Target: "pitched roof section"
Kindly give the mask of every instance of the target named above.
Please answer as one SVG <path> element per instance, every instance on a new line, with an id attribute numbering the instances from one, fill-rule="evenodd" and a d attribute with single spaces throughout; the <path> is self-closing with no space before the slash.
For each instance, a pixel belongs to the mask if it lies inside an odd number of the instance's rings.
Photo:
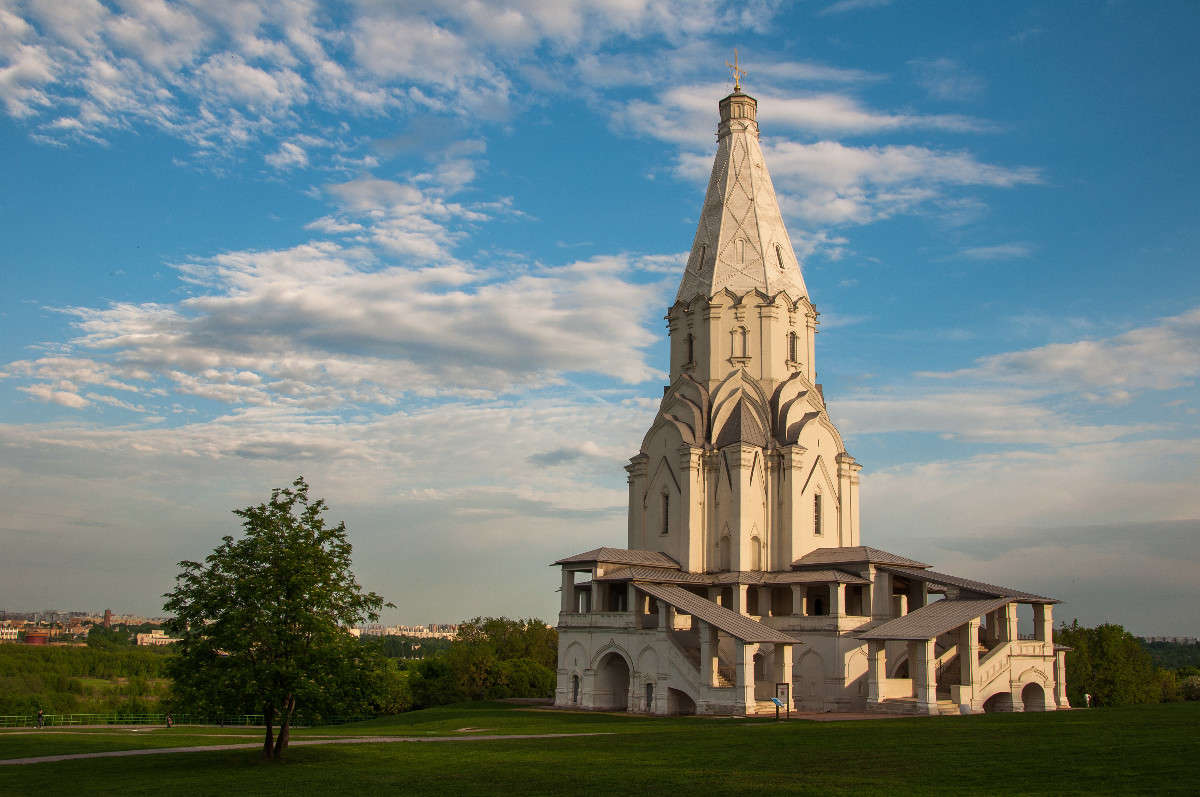
<path id="1" fill-rule="evenodd" d="M 758 289 L 769 296 L 786 291 L 793 300 L 807 296 L 807 289 L 778 205 L 778 201 L 759 146 L 755 99 L 737 91 L 719 102 L 718 146 L 694 242 L 677 295 L 677 301 L 688 301 L 699 295 L 707 297 L 727 288 L 739 296 Z"/>
<path id="2" fill-rule="evenodd" d="M 663 553 L 654 551 L 602 547 L 555 561 L 552 565 L 601 562 L 605 563 L 670 568 L 678 570 L 679 566 L 675 560 Z"/>
<path id="3" fill-rule="evenodd" d="M 745 642 L 755 643 L 764 642 L 770 643 L 799 644 L 800 640 L 719 605 L 677 586 L 661 584 L 639 583 L 635 585 L 644 592 L 664 601 L 687 614 L 709 623 L 730 635 Z"/>
<path id="4" fill-rule="evenodd" d="M 1010 602 L 1008 598 L 994 598 L 971 600 L 938 600 L 901 617 L 886 622 L 870 630 L 857 634 L 858 638 L 869 640 L 929 640 L 937 637 Z"/>
<path id="5" fill-rule="evenodd" d="M 1037 595 L 1006 587 L 973 580 L 928 570 L 918 570 L 908 567 L 882 566 L 880 569 L 932 584 L 953 587 L 985 595 L 1009 598 L 1031 603 L 1059 603 L 1057 599 Z"/>
<path id="6" fill-rule="evenodd" d="M 867 546 L 847 546 L 845 547 L 830 547 L 816 549 L 794 561 L 791 568 L 804 568 L 835 564 L 853 564 L 860 563 L 890 565 L 917 568 L 927 568 L 929 565 L 894 554 Z"/>
<path id="7" fill-rule="evenodd" d="M 643 581 L 655 583 L 681 583 L 710 586 L 723 586 L 735 584 L 763 585 L 773 585 L 826 583 L 869 584 L 869 580 L 854 574 L 832 569 L 793 571 L 729 571 L 711 574 L 689 573 L 674 569 L 640 566 L 614 568 L 595 580 L 602 581 Z"/>

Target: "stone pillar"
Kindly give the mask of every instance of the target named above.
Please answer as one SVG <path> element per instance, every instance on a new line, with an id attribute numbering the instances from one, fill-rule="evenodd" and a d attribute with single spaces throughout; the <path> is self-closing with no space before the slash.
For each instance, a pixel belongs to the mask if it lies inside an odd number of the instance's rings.
<path id="1" fill-rule="evenodd" d="M 685 572 L 700 572 L 706 569 L 705 552 L 705 536 L 702 530 L 702 509 L 704 495 L 702 449 L 683 444 L 679 449 L 679 459 L 680 493 L 677 505 L 674 509 L 670 536 L 681 535 L 687 545 L 675 547 L 681 552 L 680 565 Z"/>
<path id="2" fill-rule="evenodd" d="M 786 373 L 784 362 L 787 355 L 786 351 L 777 351 L 774 346 L 776 339 L 782 337 L 778 321 L 778 309 L 772 304 L 763 303 L 757 306 L 760 321 L 759 336 L 760 345 L 759 360 L 757 372 L 760 379 L 782 379 Z"/>
<path id="3" fill-rule="evenodd" d="M 561 590 L 561 606 L 560 611 L 564 613 L 574 612 L 576 608 L 575 603 L 574 572 L 564 567 L 562 571 Z"/>
<path id="4" fill-rule="evenodd" d="M 636 590 L 632 581 L 627 584 L 626 591 L 626 609 L 636 617 L 638 613 L 638 608 L 636 598 Z"/>
<path id="5" fill-rule="evenodd" d="M 1033 605 L 1035 637 L 1038 641 L 1049 643 L 1053 643 L 1053 625 L 1052 606 L 1048 604 L 1044 604 L 1038 603 Z"/>
<path id="6" fill-rule="evenodd" d="M 817 314 L 814 312 L 807 312 L 806 317 L 807 345 L 808 349 L 807 356 L 807 361 L 805 364 L 806 375 L 810 382 L 816 382 L 815 355 L 815 338 L 817 322 Z"/>
<path id="7" fill-rule="evenodd" d="M 646 486 L 646 482 L 648 455 L 641 453 L 630 459 L 630 464 L 626 466 L 629 497 L 627 520 L 628 539 L 631 546 L 643 549 L 650 547 L 646 544 L 644 524 L 644 511 L 642 493 Z"/>
<path id="8" fill-rule="evenodd" d="M 734 584 L 733 589 L 735 597 L 735 605 L 731 609 L 740 614 L 748 614 L 748 585 L 742 584 Z"/>
<path id="9" fill-rule="evenodd" d="M 838 454 L 836 458 L 837 466 L 838 490 L 838 546 L 852 546 L 852 516 L 850 502 L 851 484 L 851 464 L 854 460 L 847 454 Z"/>
<path id="10" fill-rule="evenodd" d="M 723 588 L 721 587 L 709 587 L 707 591 L 708 597 L 711 602 L 721 605 L 721 596 Z"/>
<path id="11" fill-rule="evenodd" d="M 1071 708 L 1067 694 L 1066 673 L 1065 657 L 1066 650 L 1059 650 L 1055 652 L 1055 701 L 1058 708 L 1062 709 Z"/>
<path id="12" fill-rule="evenodd" d="M 1003 608 L 1003 641 L 1008 642 L 1016 642 L 1018 638 L 1017 603 L 1008 603 Z"/>
<path id="13" fill-rule="evenodd" d="M 595 708 L 595 702 L 594 695 L 596 675 L 595 669 L 584 669 L 581 685 L 580 701 L 579 704 L 581 708 Z"/>
<path id="14" fill-rule="evenodd" d="M 845 614 L 845 584 L 841 583 L 835 583 L 830 585 L 829 590 L 829 615 L 834 618 L 839 618 Z"/>
<path id="15" fill-rule="evenodd" d="M 937 714 L 937 708 L 934 639 L 921 641 L 909 641 L 908 646 L 910 677 L 912 677 L 914 694 L 919 711 L 928 714 Z"/>
<path id="16" fill-rule="evenodd" d="M 867 699 L 868 704 L 877 704 L 883 699 L 884 691 L 884 681 L 886 677 L 885 666 L 885 642 L 881 640 L 869 640 L 867 647 L 868 670 L 867 677 L 868 694 Z"/>
<path id="17" fill-rule="evenodd" d="M 960 684 L 965 687 L 973 687 L 978 674 L 978 661 L 979 631 L 980 623 L 979 619 L 973 619 L 959 629 L 958 640 L 958 653 L 960 664 Z"/>
<path id="18" fill-rule="evenodd" d="M 770 586 L 761 585 L 756 588 L 758 601 L 758 615 L 765 618 L 772 615 L 772 590 Z"/>
<path id="19" fill-rule="evenodd" d="M 792 616 L 801 616 L 805 614 L 805 590 L 804 586 L 797 584 L 791 584 L 792 600 Z"/>
<path id="20" fill-rule="evenodd" d="M 892 617 L 892 604 L 891 600 L 892 584 L 892 578 L 890 573 L 870 567 L 869 573 L 873 578 L 872 596 L 873 600 L 871 615 L 873 619 L 884 620 Z"/>
<path id="21" fill-rule="evenodd" d="M 718 663 L 717 650 L 717 641 L 714 627 L 707 622 L 699 621 L 700 649 L 700 675 L 701 683 L 708 687 L 716 686 L 716 681 Z"/>
<path id="22" fill-rule="evenodd" d="M 794 649 L 792 645 L 777 643 L 775 647 L 775 683 L 780 683 L 785 682 L 792 685 L 793 677 L 793 665 Z M 789 695 L 791 695 L 791 689 L 789 686 Z"/>
<path id="23" fill-rule="evenodd" d="M 745 712 L 750 711 L 755 705 L 755 691 L 753 655 L 757 645 L 740 640 L 736 640 L 735 651 L 735 708 Z"/>
<path id="24" fill-rule="evenodd" d="M 658 620 L 657 629 L 660 634 L 666 634 L 670 629 L 670 625 L 671 619 L 669 615 L 668 605 L 665 601 L 657 600 Z"/>

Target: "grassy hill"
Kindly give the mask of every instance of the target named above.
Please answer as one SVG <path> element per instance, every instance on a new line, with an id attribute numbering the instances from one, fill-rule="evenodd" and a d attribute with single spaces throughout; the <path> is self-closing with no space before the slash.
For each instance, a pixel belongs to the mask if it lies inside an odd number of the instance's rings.
<path id="1" fill-rule="evenodd" d="M 160 648 L 115 647 L 113 648 L 10 645 L 0 645 L 0 715 L 31 714 L 41 708 L 47 713 L 103 713 L 110 712 L 137 713 L 158 711 L 169 690 L 169 680 L 165 678 L 165 664 L 170 651 Z"/>

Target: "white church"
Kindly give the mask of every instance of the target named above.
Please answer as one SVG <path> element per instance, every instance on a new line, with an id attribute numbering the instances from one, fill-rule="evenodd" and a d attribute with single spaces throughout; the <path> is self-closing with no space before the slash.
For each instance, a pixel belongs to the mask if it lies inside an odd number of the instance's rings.
<path id="1" fill-rule="evenodd" d="M 670 383 L 639 451 L 629 463 L 628 548 L 597 548 L 555 561 L 562 571 L 556 706 L 662 714 L 774 714 L 774 697 L 794 711 L 932 714 L 1067 709 L 1064 650 L 1052 642 L 1052 599 L 939 572 L 925 563 L 860 544 L 859 466 L 830 418 L 815 368 L 816 313 L 786 229 L 758 140 L 757 102 L 736 87 L 719 105 L 718 148 L 692 248 L 669 319 Z M 1032 606 L 1033 634 L 1018 635 L 1018 607 Z"/>

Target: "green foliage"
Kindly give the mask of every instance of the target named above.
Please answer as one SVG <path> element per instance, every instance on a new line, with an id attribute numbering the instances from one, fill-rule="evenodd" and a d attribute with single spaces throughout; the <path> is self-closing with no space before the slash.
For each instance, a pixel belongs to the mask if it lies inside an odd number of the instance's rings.
<path id="1" fill-rule="evenodd" d="M 422 638 L 399 635 L 387 635 L 379 637 L 364 637 L 359 641 L 366 647 L 375 649 L 383 656 L 393 659 L 414 659 L 425 658 L 447 650 L 451 644 L 451 640 L 438 638 Z"/>
<path id="2" fill-rule="evenodd" d="M 41 708 L 49 713 L 93 713 L 155 711 L 167 696 L 166 666 L 170 656 L 170 649 L 125 647 L 77 647 L 0 645 L 0 714 L 30 714 Z"/>
<path id="3" fill-rule="evenodd" d="M 227 714 L 262 713 L 267 719 L 264 754 L 278 759 L 287 747 L 291 722 L 298 708 L 311 722 L 335 714 L 353 714 L 368 707 L 376 671 L 384 667 L 380 655 L 361 645 L 344 629 L 365 621 L 375 621 L 385 601 L 375 593 L 364 593 L 351 571 L 351 547 L 344 522 L 329 526 L 323 517 L 327 507 L 322 499 L 310 500 L 304 478 L 297 478 L 290 488 L 274 489 L 269 502 L 234 511 L 243 521 L 241 538 L 227 537 L 202 563 L 186 560 L 164 607 L 174 618 L 167 627 L 180 641 L 170 667 L 177 703 L 193 713 Z M 273 741 L 273 722 L 279 720 L 279 738 Z"/>
<path id="4" fill-rule="evenodd" d="M 1200 667 L 1200 643 L 1194 644 L 1186 644 L 1167 642 L 1141 642 L 1156 666 L 1176 670 L 1186 667 Z"/>
<path id="5" fill-rule="evenodd" d="M 1104 624 L 1091 628 L 1081 627 L 1076 619 L 1070 626 L 1063 626 L 1055 631 L 1055 642 L 1073 648 L 1066 655 L 1068 697 L 1073 706 L 1085 706 L 1085 693 L 1092 695 L 1092 706 L 1116 706 L 1160 702 L 1167 693 L 1167 687 L 1159 678 L 1149 655 L 1138 640 L 1118 625 Z"/>
<path id="6" fill-rule="evenodd" d="M 420 660 L 412 669 L 410 684 L 413 702 L 418 708 L 463 701 L 517 697 L 547 697 L 553 694 L 556 678 L 554 670 L 557 658 L 557 632 L 538 619 L 478 618 L 460 624 L 458 636 L 444 654 Z"/>

